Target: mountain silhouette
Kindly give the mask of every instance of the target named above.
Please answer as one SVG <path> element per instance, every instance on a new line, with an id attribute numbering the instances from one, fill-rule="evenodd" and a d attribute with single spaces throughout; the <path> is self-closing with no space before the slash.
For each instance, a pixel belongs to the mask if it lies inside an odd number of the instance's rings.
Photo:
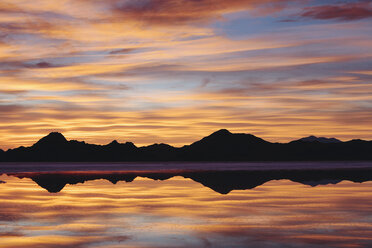
<path id="1" fill-rule="evenodd" d="M 143 172 L 138 171 L 130 172 L 64 172 L 42 173 L 38 172 L 30 173 L 12 173 L 7 175 L 15 176 L 19 178 L 30 178 L 41 187 L 52 193 L 60 192 L 67 184 L 71 185 L 93 180 L 104 179 L 109 181 L 114 184 L 120 181 L 131 182 L 137 177 L 141 177 L 156 180 L 166 180 L 178 176 L 190 179 L 221 194 L 227 194 L 234 190 L 241 190 L 252 189 L 265 183 L 274 180 L 280 180 L 284 179 L 314 187 L 319 185 L 332 184 L 336 184 L 344 180 L 361 183 L 372 180 L 372 168 L 360 168 L 354 169 L 346 168 L 342 169 L 315 169 L 279 170 L 281 169 L 267 170 L 233 171 L 165 171 Z"/>
<path id="2" fill-rule="evenodd" d="M 264 150 L 270 143 L 262 139 L 250 134 L 246 134 L 240 133 L 234 134 L 225 129 L 222 129 L 202 139 L 182 148 L 183 156 L 186 157 L 193 158 L 193 160 L 199 160 L 203 161 L 208 160 L 219 160 L 223 161 L 230 160 L 244 160 L 247 158 L 247 154 L 251 159 L 256 159 L 255 154 L 259 151 Z"/>
<path id="3" fill-rule="evenodd" d="M 56 132 L 52 132 L 46 136 L 42 138 L 36 143 L 33 145 L 36 147 L 40 147 L 44 146 L 47 147 L 51 146 L 55 147 L 58 146 L 63 146 L 67 144 L 68 144 L 68 142 L 66 138 L 60 133 Z"/>
<path id="4" fill-rule="evenodd" d="M 21 147 L 4 151 L 0 150 L 0 162 L 9 162 L 13 161 L 20 162 L 109 162 L 142 161 L 372 161 L 372 141 L 354 140 L 343 142 L 333 138 L 327 138 L 311 136 L 287 143 L 272 143 L 250 134 L 238 133 L 232 133 L 225 129 L 222 129 L 189 145 L 177 148 L 166 144 L 155 144 L 147 146 L 139 147 L 130 142 L 120 143 L 115 140 L 106 145 L 100 145 L 88 144 L 83 141 L 72 140 L 68 141 L 61 133 L 53 132 L 42 138 L 33 145 L 29 147 Z"/>
<path id="5" fill-rule="evenodd" d="M 308 142 L 312 142 L 329 143 L 340 143 L 341 141 L 335 138 L 318 137 L 314 136 L 307 136 L 309 137 L 305 137 L 298 140 L 299 141 Z"/>

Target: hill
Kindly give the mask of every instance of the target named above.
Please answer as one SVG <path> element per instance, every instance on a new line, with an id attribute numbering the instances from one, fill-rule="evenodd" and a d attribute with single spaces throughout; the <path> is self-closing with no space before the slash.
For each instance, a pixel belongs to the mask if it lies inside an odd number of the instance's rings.
<path id="1" fill-rule="evenodd" d="M 287 143 L 272 143 L 250 134 L 238 133 L 232 133 L 225 129 L 222 129 L 189 145 L 178 148 L 165 144 L 154 144 L 149 146 L 139 147 L 130 142 L 120 143 L 115 140 L 107 145 L 100 145 L 88 144 L 83 141 L 72 140 L 68 141 L 61 133 L 55 132 L 49 134 L 38 141 L 33 145 L 29 147 L 21 147 L 4 151 L 0 150 L 0 162 L 9 162 L 13 161 L 22 162 L 39 162 L 43 161 L 52 162 L 104 162 L 145 161 L 368 161 L 372 160 L 372 141 L 354 140 L 343 142 L 336 139 L 320 138 L 312 136 Z"/>

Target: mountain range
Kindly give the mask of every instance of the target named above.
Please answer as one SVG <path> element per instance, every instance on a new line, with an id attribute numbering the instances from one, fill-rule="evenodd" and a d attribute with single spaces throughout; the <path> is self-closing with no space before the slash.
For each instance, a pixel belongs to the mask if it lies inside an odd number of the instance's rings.
<path id="1" fill-rule="evenodd" d="M 165 144 L 154 144 L 149 146 L 137 147 L 132 142 L 120 143 L 115 140 L 106 145 L 96 145 L 74 140 L 68 141 L 61 133 L 53 132 L 42 138 L 32 146 L 28 147 L 21 147 L 4 151 L 0 149 L 0 162 L 94 162 L 113 162 L 136 161 L 368 161 L 372 160 L 372 141 L 354 140 L 343 142 L 334 138 L 328 138 L 311 136 L 286 143 L 272 143 L 250 134 L 236 133 L 232 133 L 225 129 L 222 129 L 191 144 L 180 147 L 175 147 Z"/>

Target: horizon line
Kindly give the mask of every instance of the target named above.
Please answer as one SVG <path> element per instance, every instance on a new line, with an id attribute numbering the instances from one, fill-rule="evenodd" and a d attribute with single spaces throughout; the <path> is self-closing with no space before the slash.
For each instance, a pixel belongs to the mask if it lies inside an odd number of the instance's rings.
<path id="1" fill-rule="evenodd" d="M 161 142 L 160 143 L 156 142 L 149 143 L 145 145 L 138 145 L 138 146 L 133 142 L 128 140 L 123 142 L 119 142 L 117 138 L 113 138 L 110 142 L 102 143 L 91 143 L 84 141 L 86 140 L 73 139 L 69 139 L 60 131 L 50 131 L 48 134 L 41 137 L 33 141 L 34 142 L 30 145 L 21 145 L 17 147 L 13 147 L 4 149 L 0 147 L 0 150 L 6 151 L 8 150 L 15 149 L 21 147 L 31 147 L 42 139 L 54 133 L 56 133 L 60 134 L 68 141 L 72 141 L 83 142 L 87 144 L 94 145 L 98 145 L 103 146 L 108 145 L 115 141 L 119 143 L 120 144 L 131 143 L 137 147 L 139 148 L 141 147 L 145 147 L 153 145 L 160 145 L 162 144 L 171 146 L 175 148 L 182 148 L 182 147 L 190 145 L 204 138 L 221 131 L 226 131 L 230 133 L 231 134 L 241 134 L 252 135 L 258 138 L 262 139 L 267 142 L 275 144 L 275 143 L 284 144 L 299 140 L 304 138 L 313 137 L 320 139 L 318 138 L 334 139 L 338 140 L 342 142 L 346 142 L 356 140 L 371 141 L 366 139 L 355 138 L 347 140 L 343 140 L 335 137 L 320 136 L 314 135 L 310 135 L 298 138 L 293 138 L 286 142 L 270 141 L 254 134 L 250 133 L 236 132 L 232 132 L 228 129 L 222 128 L 198 139 L 197 137 L 193 142 L 182 145 L 181 146 L 177 145 L 171 145 L 167 143 Z"/>

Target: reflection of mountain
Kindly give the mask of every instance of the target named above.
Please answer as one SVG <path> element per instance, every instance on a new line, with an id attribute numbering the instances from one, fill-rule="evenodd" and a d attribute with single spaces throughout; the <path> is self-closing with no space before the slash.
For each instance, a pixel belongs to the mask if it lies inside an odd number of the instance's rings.
<path id="1" fill-rule="evenodd" d="M 336 184 L 344 180 L 348 180 L 354 182 L 363 182 L 372 180 L 372 168 L 362 168 L 360 169 L 329 169 L 307 170 L 274 170 L 266 171 L 262 170 L 250 171 L 176 171 L 154 172 L 90 172 L 68 173 L 27 173 L 9 174 L 21 178 L 30 178 L 43 188 L 52 193 L 60 192 L 66 184 L 73 184 L 82 183 L 92 180 L 104 179 L 109 181 L 114 184 L 120 181 L 131 182 L 137 177 L 143 177 L 155 180 L 165 180 L 177 176 L 181 176 L 185 178 L 189 178 L 221 194 L 226 194 L 233 190 L 237 190 L 252 189 L 269 181 L 285 179 L 311 186 L 330 184 Z"/>
<path id="2" fill-rule="evenodd" d="M 54 132 L 43 138 L 30 147 L 20 147 L 15 149 L 11 149 L 5 152 L 0 149 L 0 161 L 73 161 L 80 162 L 84 161 L 88 162 L 117 161 L 328 161 L 332 160 L 339 161 L 349 161 L 372 160 L 372 141 L 354 140 L 343 142 L 333 138 L 319 138 L 312 136 L 288 143 L 274 143 L 268 142 L 251 134 L 232 134 L 228 130 L 222 129 L 192 144 L 180 148 L 176 148 L 165 144 L 158 144 L 142 147 L 136 147 L 132 142 L 120 143 L 114 141 L 106 145 L 95 145 L 73 140 L 69 141 L 61 134 Z"/>

